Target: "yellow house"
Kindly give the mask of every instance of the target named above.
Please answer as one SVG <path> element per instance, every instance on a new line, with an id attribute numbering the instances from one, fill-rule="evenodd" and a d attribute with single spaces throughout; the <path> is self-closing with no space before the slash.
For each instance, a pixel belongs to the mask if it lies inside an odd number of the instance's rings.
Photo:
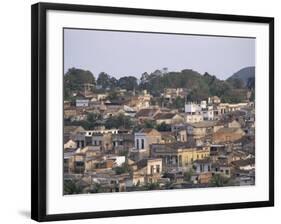
<path id="1" fill-rule="evenodd" d="M 190 165 L 196 160 L 200 160 L 206 158 L 210 156 L 210 147 L 208 146 L 196 146 L 192 144 L 185 142 L 184 143 L 180 142 L 175 142 L 177 143 L 165 144 L 152 144 L 151 147 L 151 157 L 156 158 L 162 158 L 163 163 L 163 167 L 167 168 L 178 167 L 186 167 Z"/>

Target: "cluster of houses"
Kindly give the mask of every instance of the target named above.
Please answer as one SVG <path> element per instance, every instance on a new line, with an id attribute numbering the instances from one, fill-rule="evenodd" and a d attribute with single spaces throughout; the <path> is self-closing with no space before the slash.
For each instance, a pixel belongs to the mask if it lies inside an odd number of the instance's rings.
<path id="1" fill-rule="evenodd" d="M 126 98 L 124 92 L 124 97 L 117 102 L 108 100 L 108 94 L 86 94 L 72 102 L 64 101 L 64 118 L 72 121 L 80 121 L 85 119 L 89 113 L 97 113 L 101 116 L 100 124 L 91 130 L 87 130 L 80 125 L 64 125 L 64 178 L 65 184 L 71 183 L 75 189 L 66 188 L 65 194 L 77 193 L 77 186 L 80 193 L 113 192 L 161 189 L 175 189 L 201 187 L 255 185 L 255 126 L 254 105 L 250 102 L 237 103 L 237 104 L 221 103 L 219 97 L 214 96 L 200 102 L 186 102 L 184 108 L 174 109 L 163 107 L 159 105 L 151 105 L 152 97 L 148 92 L 144 91 Z M 121 114 L 128 117 L 141 129 L 118 127 L 108 129 L 102 124 L 106 119 Z M 162 95 L 172 101 L 178 97 L 185 97 L 185 89 L 166 89 Z M 157 130 L 157 126 L 162 124 L 169 125 L 169 130 Z M 141 126 L 147 122 L 156 124 L 152 127 Z"/>

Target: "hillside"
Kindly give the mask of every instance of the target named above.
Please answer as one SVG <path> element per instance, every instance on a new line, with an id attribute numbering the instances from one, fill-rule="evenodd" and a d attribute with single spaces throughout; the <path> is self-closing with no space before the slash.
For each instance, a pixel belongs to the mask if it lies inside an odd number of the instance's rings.
<path id="1" fill-rule="evenodd" d="M 80 69 L 73 68 L 68 70 L 64 77 L 64 93 L 65 99 L 69 99 L 73 92 L 81 91 L 84 83 L 97 84 L 98 88 L 94 88 L 94 91 L 109 91 L 114 96 L 116 88 L 126 89 L 128 92 L 133 90 L 138 91 L 146 90 L 155 97 L 160 97 L 166 88 L 185 88 L 187 91 L 186 99 L 190 101 L 199 101 L 215 95 L 221 98 L 223 102 L 227 102 L 231 103 L 240 102 L 246 100 L 246 93 L 249 88 L 239 79 L 235 78 L 231 78 L 226 81 L 219 79 L 215 76 L 208 73 L 201 74 L 190 69 L 185 69 L 179 72 L 165 72 L 157 70 L 149 74 L 144 72 L 139 82 L 134 76 L 124 76 L 118 79 L 103 72 L 98 75 L 97 82 L 91 72 Z M 251 77 L 252 73 L 249 72 L 246 74 L 247 69 L 242 69 L 240 73 L 238 73 L 233 77 L 243 77 L 243 73 L 247 77 Z"/>
<path id="2" fill-rule="evenodd" d="M 243 81 L 244 85 L 247 85 L 249 77 L 250 78 L 254 78 L 255 76 L 255 67 L 253 66 L 249 67 L 247 67 L 243 68 L 235 73 L 230 77 L 226 80 L 229 81 L 230 81 L 234 79 L 238 79 Z"/>

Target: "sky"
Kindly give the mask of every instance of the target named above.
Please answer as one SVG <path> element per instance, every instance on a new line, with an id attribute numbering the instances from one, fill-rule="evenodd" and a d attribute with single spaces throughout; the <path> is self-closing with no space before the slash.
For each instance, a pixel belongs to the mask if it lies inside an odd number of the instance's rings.
<path id="1" fill-rule="evenodd" d="M 189 35 L 148 33 L 93 30 L 70 29 L 64 29 L 64 72 L 73 67 L 91 71 L 96 78 L 100 72 L 105 72 L 114 77 L 119 78 L 125 76 L 133 76 L 140 78 L 142 73 L 146 72 L 151 73 L 157 69 L 168 68 L 168 71 L 180 71 L 184 69 L 191 69 L 202 74 L 206 72 L 220 79 L 226 79 L 239 70 L 248 66 L 255 66 L 255 39 L 251 38 L 226 37 Z"/>

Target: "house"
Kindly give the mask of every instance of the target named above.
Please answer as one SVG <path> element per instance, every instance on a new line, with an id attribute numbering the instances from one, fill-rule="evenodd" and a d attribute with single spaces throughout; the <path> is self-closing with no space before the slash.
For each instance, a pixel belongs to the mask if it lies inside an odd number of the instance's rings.
<path id="1" fill-rule="evenodd" d="M 181 130 L 180 130 L 176 132 L 176 137 L 177 141 L 182 142 L 187 142 L 187 130 L 185 129 Z"/>
<path id="2" fill-rule="evenodd" d="M 168 124 L 174 124 L 183 122 L 183 117 L 175 113 L 158 113 L 154 116 L 154 120 L 155 119 L 157 124 L 165 123 Z"/>
<path id="3" fill-rule="evenodd" d="M 75 103 L 76 107 L 88 107 L 89 105 L 89 99 L 76 99 Z"/>
<path id="4" fill-rule="evenodd" d="M 241 139 L 245 134 L 245 132 L 240 128 L 220 128 L 217 132 L 213 133 L 213 143 L 218 144 L 216 143 L 232 142 Z"/>
<path id="5" fill-rule="evenodd" d="M 190 123 L 194 123 L 203 121 L 204 119 L 203 115 L 201 113 L 199 114 L 192 114 L 186 113 L 184 114 L 185 122 Z"/>
<path id="6" fill-rule="evenodd" d="M 92 134 L 92 138 L 91 136 L 92 144 L 90 144 L 96 148 L 96 149 L 100 149 L 103 152 L 107 152 L 113 149 L 112 134 L 110 133 L 99 133 L 95 132 L 93 133 Z"/>
<path id="7" fill-rule="evenodd" d="M 199 160 L 195 160 L 193 164 L 195 169 L 195 172 L 199 174 L 200 173 L 207 172 L 211 172 L 212 170 L 212 162 L 208 156 L 207 158 L 206 158 Z"/>
<path id="8" fill-rule="evenodd" d="M 206 158 L 210 156 L 210 147 L 208 146 L 197 146 L 193 143 L 189 142 L 174 142 L 176 143 L 164 144 L 152 144 L 151 147 L 151 157 L 154 158 L 162 158 L 163 164 L 163 169 L 167 169 L 167 170 L 175 168 L 179 169 L 186 168 L 190 168 L 190 167 L 195 160 L 200 160 Z"/>
<path id="9" fill-rule="evenodd" d="M 64 144 L 64 149 L 76 149 L 77 147 L 77 146 L 76 142 L 71 139 Z"/>
<path id="10" fill-rule="evenodd" d="M 76 152 L 74 153 L 65 153 L 64 156 L 64 170 L 70 173 L 73 173 L 80 174 L 84 173 L 85 169 L 85 154 L 83 153 Z"/>
<path id="11" fill-rule="evenodd" d="M 213 106 L 206 106 L 206 108 L 202 108 L 202 110 L 201 114 L 203 114 L 203 119 L 206 120 L 214 120 L 214 111 Z"/>
<path id="12" fill-rule="evenodd" d="M 80 114 L 78 110 L 75 108 L 69 107 L 71 108 L 64 108 L 64 118 L 70 118 L 76 116 Z"/>
<path id="13" fill-rule="evenodd" d="M 142 90 L 144 91 L 137 96 L 134 96 L 127 100 L 126 105 L 130 106 L 131 107 L 136 111 L 138 111 L 145 108 L 149 108 L 150 104 L 151 96 L 146 90 Z"/>
<path id="14" fill-rule="evenodd" d="M 69 137 L 67 138 L 72 139 L 77 133 L 85 131 L 85 129 L 81 126 L 72 126 L 74 125 L 70 126 L 66 125 L 64 127 L 64 137 Z"/>
<path id="15" fill-rule="evenodd" d="M 227 103 L 220 103 L 217 108 L 218 108 L 218 109 L 220 113 L 220 114 L 224 114 L 226 113 L 238 111 L 247 106 L 247 103 L 237 103 L 233 104 Z"/>
<path id="16" fill-rule="evenodd" d="M 143 183 L 152 183 L 156 182 L 161 178 L 162 168 L 162 159 L 160 158 L 145 158 L 138 161 L 134 164 L 132 165 L 133 171 L 133 176 L 139 176 L 143 175 L 144 177 L 143 181 L 145 182 Z"/>
<path id="17" fill-rule="evenodd" d="M 192 102 L 189 102 L 185 104 L 185 113 L 192 115 L 199 114 L 201 114 L 201 110 L 202 110 L 201 106 Z"/>
<path id="18" fill-rule="evenodd" d="M 197 179 L 197 183 L 200 184 L 209 184 L 212 178 L 212 172 L 202 172 L 204 173 L 199 173 Z"/>
<path id="19" fill-rule="evenodd" d="M 237 160 L 232 162 L 231 164 L 232 164 L 234 168 L 241 170 L 251 170 L 255 169 L 255 158 L 248 158 L 250 159 L 241 160 Z"/>
<path id="20" fill-rule="evenodd" d="M 161 141 L 161 133 L 154 129 L 150 128 L 144 128 L 134 134 L 135 146 L 133 150 L 131 150 L 133 155 L 136 152 L 138 160 L 139 159 L 145 157 L 146 157 L 149 155 L 150 145 L 154 143 L 160 143 Z"/>
<path id="21" fill-rule="evenodd" d="M 210 135 L 218 130 L 218 129 L 223 127 L 223 125 L 218 123 L 214 121 L 201 121 L 203 122 L 199 122 L 187 124 L 187 134 L 193 136 L 194 138 L 198 138 L 205 137 L 205 136 Z"/>
<path id="22" fill-rule="evenodd" d="M 227 163 L 222 161 L 218 161 L 214 163 L 213 162 L 212 168 L 213 174 L 219 174 L 224 177 L 229 178 L 231 177 L 231 172 L 232 166 Z"/>
<path id="23" fill-rule="evenodd" d="M 187 94 L 187 89 L 185 88 L 166 88 L 165 87 L 164 92 L 162 95 L 164 98 L 170 101 L 175 99 L 179 97 L 180 98 L 185 98 Z"/>
<path id="24" fill-rule="evenodd" d="M 134 143 L 134 135 L 129 133 L 117 133 L 119 134 L 114 134 L 112 135 L 112 139 L 113 149 L 115 153 L 119 154 L 124 152 L 126 153 L 129 149 L 133 148 L 135 144 Z"/>
<path id="25" fill-rule="evenodd" d="M 71 107 L 71 101 L 64 101 L 64 105 L 63 103 L 64 107 L 63 105 L 64 109 L 67 109 Z"/>
<path id="26" fill-rule="evenodd" d="M 233 175 L 235 178 L 235 184 L 239 186 L 245 186 L 254 185 L 255 183 L 255 171 L 253 170 L 246 170 L 234 169 L 233 174 Z"/>
<path id="27" fill-rule="evenodd" d="M 171 143 L 176 141 L 176 138 L 175 133 L 168 131 L 163 131 L 161 132 L 160 130 L 161 138 L 161 143 Z"/>
<path id="28" fill-rule="evenodd" d="M 211 104 L 220 104 L 221 102 L 220 98 L 217 96 L 213 96 L 208 98 L 208 103 Z"/>
<path id="29" fill-rule="evenodd" d="M 102 157 L 89 157 L 91 158 L 86 158 L 86 162 L 85 169 L 87 171 L 94 171 L 98 172 L 106 170 L 111 170 L 115 165 L 115 161 L 113 159 L 109 159 Z"/>
<path id="30" fill-rule="evenodd" d="M 233 120 L 231 121 L 227 124 L 228 129 L 229 128 L 241 128 L 241 124 L 237 121 L 235 120 Z"/>
<path id="31" fill-rule="evenodd" d="M 153 120 L 155 115 L 160 112 L 160 109 L 158 108 L 143 108 L 145 109 L 141 109 L 136 113 L 135 117 L 139 120 L 137 121 L 142 122 L 146 120 Z"/>

